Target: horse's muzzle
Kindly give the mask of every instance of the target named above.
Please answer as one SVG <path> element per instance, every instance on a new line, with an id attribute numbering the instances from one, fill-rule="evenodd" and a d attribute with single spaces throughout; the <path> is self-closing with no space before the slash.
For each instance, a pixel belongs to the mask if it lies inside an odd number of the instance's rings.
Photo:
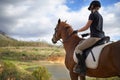
<path id="1" fill-rule="evenodd" d="M 52 38 L 52 42 L 55 44 L 58 42 Z"/>

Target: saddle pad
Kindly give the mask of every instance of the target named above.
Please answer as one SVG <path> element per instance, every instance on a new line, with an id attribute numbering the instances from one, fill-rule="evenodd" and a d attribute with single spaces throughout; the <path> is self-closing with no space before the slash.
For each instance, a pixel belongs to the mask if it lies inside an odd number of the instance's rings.
<path id="1" fill-rule="evenodd" d="M 92 56 L 91 52 L 89 53 L 87 57 L 85 63 L 86 61 L 86 65 L 88 68 L 95 69 L 97 68 L 100 54 L 103 48 L 107 45 L 111 43 L 110 41 L 109 43 L 108 43 L 94 47 L 92 50 L 94 56 L 96 61 L 94 61 Z M 74 52 L 73 58 L 76 63 L 78 63 L 77 57 L 76 56 Z"/>

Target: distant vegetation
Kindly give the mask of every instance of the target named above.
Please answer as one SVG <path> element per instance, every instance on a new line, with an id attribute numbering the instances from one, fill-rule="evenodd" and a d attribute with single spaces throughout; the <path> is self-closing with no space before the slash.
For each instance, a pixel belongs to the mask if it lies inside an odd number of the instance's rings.
<path id="1" fill-rule="evenodd" d="M 0 47 L 12 46 L 16 46 L 14 47 L 19 46 L 29 46 L 27 47 L 31 46 L 36 47 L 42 47 L 40 46 L 45 47 L 51 47 L 53 45 L 51 45 L 46 42 L 38 42 L 28 41 L 30 42 L 26 41 L 16 41 L 18 40 L 12 41 L 8 41 L 0 40 Z"/>
<path id="2" fill-rule="evenodd" d="M 63 57 L 64 55 L 63 49 L 61 48 L 58 49 L 54 47 L 1 47 L 0 50 L 0 61 L 1 59 L 4 60 L 8 60 L 21 61 L 25 61 L 40 60 L 47 60 L 51 58 L 53 59 L 53 57 L 57 57 L 55 58 L 59 57 Z"/>
<path id="3" fill-rule="evenodd" d="M 40 46 L 44 47 L 48 46 L 47 47 L 53 46 L 51 45 L 46 42 L 40 42 L 28 41 L 30 42 L 26 41 L 19 41 L 12 38 L 6 35 L 5 33 L 1 32 L 0 33 L 0 47 L 13 46 L 32 46 L 36 47 L 39 46 L 40 48 Z"/>

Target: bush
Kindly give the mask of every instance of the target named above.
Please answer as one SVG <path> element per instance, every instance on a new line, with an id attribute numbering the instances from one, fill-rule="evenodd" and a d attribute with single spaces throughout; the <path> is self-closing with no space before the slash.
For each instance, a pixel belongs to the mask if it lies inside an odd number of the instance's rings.
<path id="1" fill-rule="evenodd" d="M 0 74 L 0 80 L 6 80 L 11 79 L 16 80 L 15 76 L 16 77 L 18 77 L 18 75 L 17 70 L 15 65 L 9 62 L 5 61 L 6 62 L 2 62 L 2 64 L 3 68 L 2 66 L 3 70 Z"/>
<path id="2" fill-rule="evenodd" d="M 37 69 L 32 72 L 28 72 L 24 70 L 23 70 L 18 67 L 13 63 L 9 61 L 2 61 L 1 63 L 0 61 L 0 65 L 1 67 L 2 65 L 2 70 L 0 66 L 0 79 L 1 80 L 50 80 L 51 76 L 47 69 L 46 68 L 41 66 L 37 68 Z"/>
<path id="3" fill-rule="evenodd" d="M 48 74 L 48 70 L 44 67 L 41 66 L 35 70 L 32 74 L 36 79 L 37 80 L 50 80 L 51 75 L 50 74 L 49 72 Z"/>
<path id="4" fill-rule="evenodd" d="M 28 74 L 28 72 L 23 71 L 19 71 L 21 70 L 12 63 L 13 62 L 7 61 L 3 61 L 2 63 L 1 61 L 2 68 L 3 68 L 1 72 L 0 73 L 0 80 L 36 80 L 35 77 L 30 74 Z"/>

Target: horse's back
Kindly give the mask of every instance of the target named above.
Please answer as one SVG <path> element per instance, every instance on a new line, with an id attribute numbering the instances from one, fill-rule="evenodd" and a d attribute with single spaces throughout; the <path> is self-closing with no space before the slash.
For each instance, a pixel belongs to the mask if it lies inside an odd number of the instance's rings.
<path id="1" fill-rule="evenodd" d="M 110 46 L 110 51 L 109 51 L 111 55 L 110 56 L 113 64 L 116 69 L 119 73 L 120 75 L 120 41 L 116 41 L 118 42 L 113 42 Z"/>
<path id="2" fill-rule="evenodd" d="M 94 71 L 90 71 L 89 75 L 95 77 L 106 77 L 119 76 L 120 74 L 120 41 L 116 41 L 118 42 L 114 42 L 104 47 L 104 49 L 102 51 L 101 56 L 100 54 L 99 64 L 96 70 Z M 94 75 L 91 75 L 92 74 Z"/>

